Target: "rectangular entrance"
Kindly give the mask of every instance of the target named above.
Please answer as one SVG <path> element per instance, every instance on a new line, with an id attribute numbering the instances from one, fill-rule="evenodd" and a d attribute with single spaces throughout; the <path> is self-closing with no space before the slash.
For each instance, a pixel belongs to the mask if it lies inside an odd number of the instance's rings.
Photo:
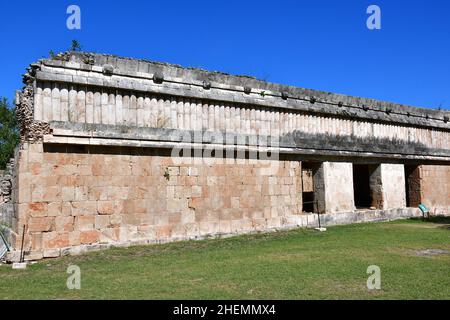
<path id="1" fill-rule="evenodd" d="M 318 201 L 316 193 L 317 192 L 316 187 L 314 181 L 314 177 L 317 173 L 320 166 L 320 162 L 302 162 L 302 192 L 303 212 L 310 213 L 318 213 L 318 208 L 317 201 Z"/>
<path id="2" fill-rule="evenodd" d="M 407 207 L 418 207 L 421 202 L 421 191 L 420 174 L 420 170 L 419 166 L 413 165 L 404 165 L 405 173 L 405 179 L 406 197 L 406 201 Z"/>
<path id="3" fill-rule="evenodd" d="M 366 209 L 371 207 L 372 201 L 370 185 L 370 177 L 371 173 L 368 165 L 353 164 L 353 169 L 354 196 L 355 205 L 357 209 L 362 209 L 366 208 Z"/>

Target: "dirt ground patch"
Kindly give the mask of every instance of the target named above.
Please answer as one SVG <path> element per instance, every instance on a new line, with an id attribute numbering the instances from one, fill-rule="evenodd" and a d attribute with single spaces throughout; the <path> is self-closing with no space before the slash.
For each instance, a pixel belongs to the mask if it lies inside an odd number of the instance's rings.
<path id="1" fill-rule="evenodd" d="M 436 249 L 426 249 L 422 250 L 417 250 L 413 251 L 415 255 L 420 256 L 433 256 L 446 255 L 450 255 L 450 250 Z"/>

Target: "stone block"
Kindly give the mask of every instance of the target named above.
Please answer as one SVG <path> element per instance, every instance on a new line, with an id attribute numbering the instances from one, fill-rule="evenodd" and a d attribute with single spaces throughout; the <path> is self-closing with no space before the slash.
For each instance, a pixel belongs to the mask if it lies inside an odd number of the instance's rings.
<path id="1" fill-rule="evenodd" d="M 95 201 L 75 201 L 70 203 L 71 205 L 71 215 L 74 216 L 96 215 L 97 213 L 97 202 Z"/>
<path id="2" fill-rule="evenodd" d="M 99 242 L 102 243 L 113 243 L 118 241 L 119 239 L 119 228 L 107 228 L 100 231 Z"/>
<path id="3" fill-rule="evenodd" d="M 75 200 L 75 188 L 72 186 L 65 186 L 61 187 L 61 200 L 64 201 L 71 201 Z"/>
<path id="4" fill-rule="evenodd" d="M 51 202 L 47 204 L 47 209 L 46 211 L 48 216 L 51 217 L 65 216 L 70 215 L 70 213 L 64 212 L 62 211 L 62 207 L 63 203 L 61 202 Z"/>
<path id="5" fill-rule="evenodd" d="M 185 225 L 186 232 L 186 236 L 189 237 L 198 237 L 200 234 L 199 225 L 196 223 L 189 223 Z"/>
<path id="6" fill-rule="evenodd" d="M 24 258 L 25 261 L 35 261 L 40 260 L 44 258 L 44 253 L 42 251 L 39 251 L 35 252 L 30 252 L 25 255 Z"/>
<path id="7" fill-rule="evenodd" d="M 60 257 L 61 253 L 61 249 L 48 249 L 43 251 L 43 257 L 46 258 L 55 258 Z"/>
<path id="8" fill-rule="evenodd" d="M 51 217 L 33 217 L 29 219 L 28 226 L 28 232 L 47 232 L 55 230 L 55 218 Z"/>
<path id="9" fill-rule="evenodd" d="M 56 217 L 55 218 L 55 230 L 57 231 L 61 231 L 70 232 L 74 230 L 74 217 L 72 216 L 58 216 Z"/>
<path id="10" fill-rule="evenodd" d="M 7 252 L 5 258 L 6 261 L 9 262 L 19 262 L 21 259 L 21 252 L 17 250 L 12 250 L 14 251 Z"/>
<path id="11" fill-rule="evenodd" d="M 101 215 L 110 215 L 115 213 L 114 211 L 115 205 L 114 201 L 98 201 L 98 213 Z"/>
<path id="12" fill-rule="evenodd" d="M 46 216 L 47 214 L 47 210 L 48 204 L 44 202 L 33 202 L 25 205 L 27 208 L 27 212 L 25 212 L 25 214 L 28 213 L 33 217 L 37 217 Z"/>
<path id="13" fill-rule="evenodd" d="M 36 233 L 32 233 L 31 236 L 31 250 L 36 251 L 40 251 L 42 250 L 43 242 L 43 234 L 42 232 L 38 232 Z"/>
<path id="14" fill-rule="evenodd" d="M 94 229 L 95 227 L 95 222 L 96 216 L 92 215 L 88 215 L 90 216 L 76 216 L 75 219 L 75 230 L 84 231 L 89 231 Z"/>
<path id="15" fill-rule="evenodd" d="M 80 240 L 81 244 L 91 244 L 99 242 L 100 236 L 100 234 L 98 230 L 91 230 L 87 231 L 81 231 L 80 234 Z"/>
<path id="16" fill-rule="evenodd" d="M 50 249 L 54 249 L 68 247 L 69 245 L 69 233 L 67 232 L 45 232 L 47 233 L 43 233 L 43 248 Z"/>
<path id="17" fill-rule="evenodd" d="M 109 227 L 110 223 L 110 217 L 108 216 L 102 215 L 98 215 L 96 216 L 95 217 L 95 229 L 105 229 Z"/>

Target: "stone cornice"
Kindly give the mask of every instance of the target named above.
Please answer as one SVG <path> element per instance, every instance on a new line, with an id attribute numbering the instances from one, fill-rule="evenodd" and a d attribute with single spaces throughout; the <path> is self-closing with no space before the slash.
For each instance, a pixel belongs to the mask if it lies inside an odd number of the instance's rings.
<path id="1" fill-rule="evenodd" d="M 98 54 L 80 53 L 67 53 L 62 60 L 47 59 L 31 66 L 35 69 L 37 80 L 59 82 L 77 85 L 89 85 L 121 90 L 130 90 L 199 99 L 214 100 L 272 108 L 280 108 L 353 119 L 400 124 L 408 126 L 438 128 L 446 131 L 450 130 L 449 116 L 450 112 L 446 111 L 412 107 L 369 99 L 329 93 L 270 83 L 247 77 L 230 75 L 222 73 L 186 68 L 174 65 Z"/>
<path id="2" fill-rule="evenodd" d="M 437 150 L 429 149 L 423 146 L 399 143 L 397 147 L 393 147 L 394 142 L 374 139 L 365 143 L 353 138 L 354 144 L 348 144 L 330 136 L 324 138 L 315 135 L 307 136 L 300 136 L 266 137 L 236 134 L 227 135 L 227 133 L 223 133 L 218 137 L 216 132 L 198 132 L 191 130 L 180 130 L 157 128 L 135 128 L 96 124 L 80 124 L 61 122 L 51 122 L 52 134 L 45 136 L 44 143 L 69 144 L 138 147 L 171 148 L 177 147 L 186 148 L 237 150 L 267 152 L 276 152 L 280 154 L 295 154 L 329 156 L 386 158 L 410 160 L 424 160 L 450 162 L 450 150 Z M 223 144 L 227 140 L 231 140 L 227 144 Z"/>

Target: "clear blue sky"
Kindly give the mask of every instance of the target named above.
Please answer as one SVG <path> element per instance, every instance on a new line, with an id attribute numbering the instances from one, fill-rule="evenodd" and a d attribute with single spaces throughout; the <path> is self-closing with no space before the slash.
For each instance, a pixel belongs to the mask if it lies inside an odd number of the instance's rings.
<path id="1" fill-rule="evenodd" d="M 10 1 L 2 0 L 1 4 L 0 35 L 1 44 L 0 57 L 0 96 L 13 97 L 15 90 L 21 87 L 21 76 L 29 63 L 48 55 L 49 50 L 62 51 L 68 48 L 72 39 L 78 39 L 84 50 L 161 61 L 237 74 L 252 75 L 268 81 L 333 92 L 374 98 L 417 106 L 450 108 L 450 0 L 387 0 L 361 1 L 357 0 L 263 1 L 224 0 L 220 1 L 155 1 L 71 0 Z M 66 9 L 71 3 L 81 6 L 82 30 L 72 32 L 66 28 Z M 378 4 L 382 11 L 382 29 L 373 31 L 366 29 L 366 8 L 371 4 Z"/>

